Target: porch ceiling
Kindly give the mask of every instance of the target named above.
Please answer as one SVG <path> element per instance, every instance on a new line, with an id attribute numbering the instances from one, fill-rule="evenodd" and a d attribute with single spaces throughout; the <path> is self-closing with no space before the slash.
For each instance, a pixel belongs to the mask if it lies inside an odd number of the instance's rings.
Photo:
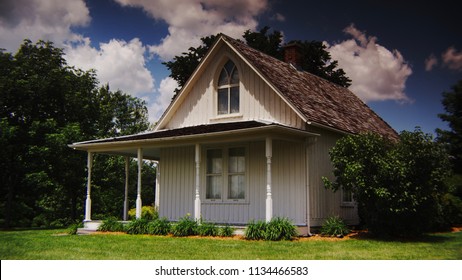
<path id="1" fill-rule="evenodd" d="M 136 157 L 138 148 L 143 148 L 143 158 L 147 159 L 156 160 L 160 160 L 160 149 L 164 147 L 187 146 L 198 144 L 204 144 L 256 140 L 262 140 L 268 137 L 290 141 L 304 141 L 305 139 L 319 136 L 320 135 L 274 123 L 266 123 L 254 121 L 245 121 L 243 122 L 237 122 L 203 125 L 174 129 L 110 138 L 74 143 L 68 146 L 74 149 L 92 152 L 118 155 Z"/>

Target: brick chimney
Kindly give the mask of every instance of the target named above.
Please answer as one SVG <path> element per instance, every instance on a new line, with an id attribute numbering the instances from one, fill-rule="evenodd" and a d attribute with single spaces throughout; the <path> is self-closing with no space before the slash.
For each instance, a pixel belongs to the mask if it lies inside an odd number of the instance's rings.
<path id="1" fill-rule="evenodd" d="M 295 43 L 289 43 L 283 47 L 284 49 L 284 61 L 293 65 L 296 69 L 300 70 L 301 68 L 302 60 L 301 51 L 301 47 L 299 44 Z"/>

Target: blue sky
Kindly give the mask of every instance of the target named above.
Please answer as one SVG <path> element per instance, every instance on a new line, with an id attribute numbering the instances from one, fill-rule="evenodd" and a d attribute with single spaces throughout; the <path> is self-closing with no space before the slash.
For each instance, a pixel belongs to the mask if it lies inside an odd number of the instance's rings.
<path id="1" fill-rule="evenodd" d="M 200 37 L 222 32 L 238 39 L 246 29 L 257 30 L 266 25 L 283 32 L 285 42 L 295 39 L 324 41 L 332 56 L 354 82 L 350 88 L 397 131 L 414 129 L 418 125 L 426 132 L 433 133 L 436 128 L 448 128 L 436 115 L 444 112 L 441 102 L 441 93 L 449 90 L 462 76 L 462 33 L 458 18 L 462 6 L 455 1 L 437 1 L 429 5 L 419 1 L 356 1 L 210 0 L 44 0 L 3 0 L 0 4 L 0 47 L 12 52 L 16 51 L 23 39 L 30 38 L 33 42 L 41 39 L 50 40 L 64 49 L 68 63 L 83 69 L 96 68 L 100 83 L 109 83 L 112 90 L 120 89 L 147 101 L 150 115 L 150 121 L 155 122 L 171 100 L 176 83 L 168 77 L 169 72 L 161 63 L 187 50 L 188 46 L 198 46 Z"/>

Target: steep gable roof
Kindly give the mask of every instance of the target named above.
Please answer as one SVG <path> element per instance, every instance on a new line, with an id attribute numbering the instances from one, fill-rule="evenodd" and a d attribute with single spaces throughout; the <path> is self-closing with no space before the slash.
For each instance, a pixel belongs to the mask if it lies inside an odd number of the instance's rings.
<path id="1" fill-rule="evenodd" d="M 346 88 L 337 85 L 324 79 L 304 71 L 299 71 L 288 63 L 279 60 L 256 50 L 237 40 L 231 38 L 222 34 L 222 39 L 228 43 L 237 52 L 263 77 L 276 89 L 281 96 L 301 113 L 307 121 L 313 124 L 339 130 L 344 132 L 356 134 L 364 132 L 374 132 L 391 139 L 398 139 L 396 131 L 392 128 L 353 93 Z"/>

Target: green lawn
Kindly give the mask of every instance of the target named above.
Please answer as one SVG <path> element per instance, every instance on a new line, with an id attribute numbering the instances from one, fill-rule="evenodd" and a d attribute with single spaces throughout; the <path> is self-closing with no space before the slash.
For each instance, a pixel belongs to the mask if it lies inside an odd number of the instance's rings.
<path id="1" fill-rule="evenodd" d="M 362 259 L 431 259 L 435 260 L 444 259 L 462 259 L 462 232 L 435 234 L 427 235 L 415 241 L 384 241 L 368 239 L 353 239 L 334 241 L 314 240 L 274 242 L 262 241 L 248 241 L 236 239 L 180 238 L 156 236 L 116 235 L 105 235 L 101 234 L 80 236 L 74 235 L 62 235 L 63 230 L 26 230 L 24 231 L 0 231 L 0 259 L 5 260 L 43 259 L 48 260 L 60 259 L 71 260 L 81 259 L 88 260 L 94 259 L 101 260 L 157 259 L 170 260 L 179 259 L 183 260 L 200 259 L 232 260 L 241 259 L 253 260 L 258 259 L 268 260 L 317 259 L 351 259 L 355 260 Z"/>

